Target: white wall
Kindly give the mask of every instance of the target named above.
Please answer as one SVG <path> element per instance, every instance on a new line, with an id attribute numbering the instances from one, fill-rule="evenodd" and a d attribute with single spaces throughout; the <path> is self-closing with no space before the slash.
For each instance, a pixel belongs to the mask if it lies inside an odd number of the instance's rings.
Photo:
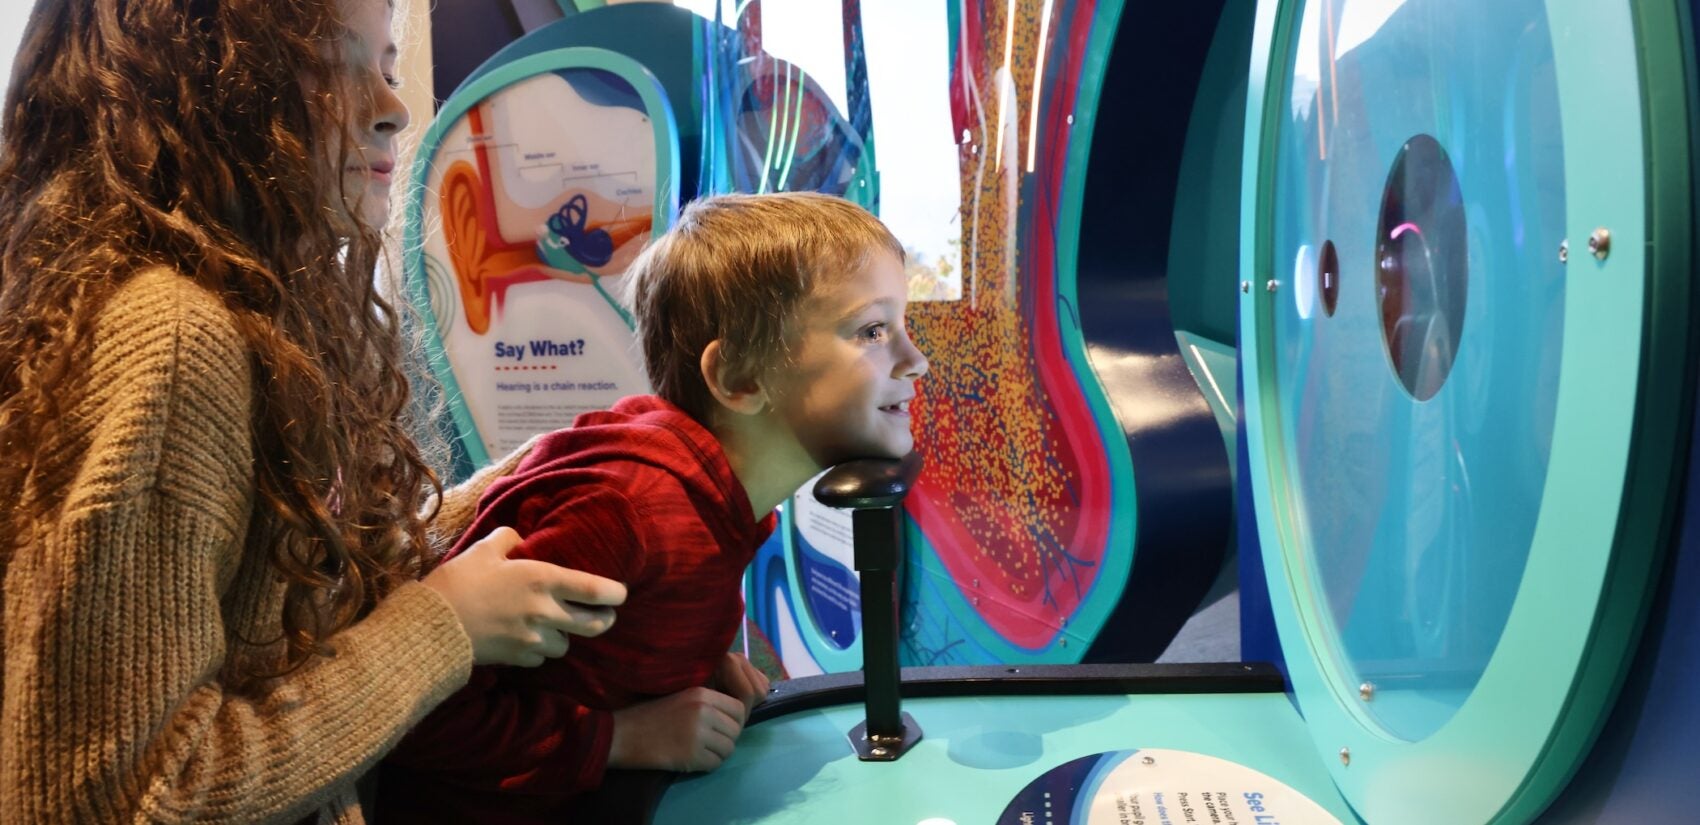
<path id="1" fill-rule="evenodd" d="M 3 94 L 8 85 L 13 61 L 27 19 L 34 4 L 29 0 L 0 0 L 0 94 Z"/>

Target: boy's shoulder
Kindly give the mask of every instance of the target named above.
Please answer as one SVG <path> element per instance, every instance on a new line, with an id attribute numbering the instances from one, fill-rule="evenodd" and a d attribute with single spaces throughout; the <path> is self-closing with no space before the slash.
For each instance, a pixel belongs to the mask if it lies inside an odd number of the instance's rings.
<path id="1" fill-rule="evenodd" d="M 614 464 L 635 464 L 673 473 L 726 463 L 725 454 L 715 436 L 705 427 L 679 408 L 654 395 L 625 397 L 609 409 L 583 413 L 576 418 L 573 426 L 543 435 L 516 470 L 518 475 L 547 469 L 586 468 Z"/>
<path id="2" fill-rule="evenodd" d="M 487 501 L 505 500 L 517 508 L 520 500 L 531 500 L 528 510 L 548 501 L 567 506 L 594 491 L 621 495 L 642 515 L 659 518 L 674 511 L 704 514 L 719 509 L 730 519 L 749 508 L 748 499 L 722 447 L 711 432 L 674 405 L 651 395 L 624 398 L 608 410 L 582 414 L 572 427 L 542 435 L 512 474 L 494 483 L 486 493 Z"/>

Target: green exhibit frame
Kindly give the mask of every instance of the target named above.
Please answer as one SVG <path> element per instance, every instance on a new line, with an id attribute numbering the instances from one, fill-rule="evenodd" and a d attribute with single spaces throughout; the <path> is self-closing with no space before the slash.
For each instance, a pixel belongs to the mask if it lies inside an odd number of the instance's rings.
<path id="1" fill-rule="evenodd" d="M 1248 90 L 1243 190 L 1256 195 L 1242 201 L 1240 325 L 1250 476 L 1275 615 L 1297 702 L 1342 794 L 1362 817 L 1376 823 L 1529 821 L 1553 800 L 1579 765 L 1608 713 L 1631 658 L 1677 507 L 1693 393 L 1692 207 L 1688 21 L 1677 3 L 1639 0 L 1606 8 L 1588 0 L 1550 0 L 1547 5 L 1561 97 L 1570 246 L 1564 310 L 1567 341 L 1561 368 L 1551 462 L 1524 578 L 1502 637 L 1477 687 L 1450 721 L 1429 737 L 1407 742 L 1390 734 L 1368 714 L 1345 672 L 1294 515 L 1279 504 L 1291 500 L 1274 385 L 1272 310 L 1274 183 L 1279 111 L 1302 2 L 1263 5 L 1259 10 Z M 1603 263 L 1586 254 L 1585 239 L 1600 225 L 1612 230 L 1611 254 Z M 1598 58 L 1634 54 L 1635 62 Z"/>
<path id="2" fill-rule="evenodd" d="M 631 85 L 641 98 L 654 131 L 657 164 L 652 235 L 666 232 L 678 209 L 679 138 L 669 101 L 659 81 L 641 64 L 624 54 L 593 47 L 570 47 L 530 55 L 477 77 L 444 104 L 421 140 L 409 178 L 408 207 L 404 229 L 405 280 L 409 296 L 425 320 L 427 361 L 443 389 L 445 402 L 452 418 L 456 437 L 474 469 L 489 463 L 490 457 L 481 440 L 438 330 L 443 329 L 431 305 L 424 247 L 423 198 L 433 162 L 448 131 L 478 103 L 505 87 L 540 74 L 564 69 L 587 68 L 608 71 Z"/>

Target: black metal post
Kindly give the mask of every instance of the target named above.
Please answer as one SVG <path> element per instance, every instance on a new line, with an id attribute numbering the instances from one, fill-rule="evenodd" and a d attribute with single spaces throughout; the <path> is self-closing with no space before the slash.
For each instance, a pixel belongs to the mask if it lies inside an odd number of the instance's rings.
<path id="1" fill-rule="evenodd" d="M 866 689 L 867 733 L 870 739 L 878 737 L 903 737 L 903 727 L 900 708 L 896 587 L 897 544 L 901 541 L 901 509 L 889 508 L 853 511 L 856 568 L 860 574 L 864 679 Z"/>
<path id="2" fill-rule="evenodd" d="M 898 661 L 898 607 L 895 578 L 901 559 L 901 502 L 920 470 L 919 455 L 912 454 L 901 461 L 859 461 L 837 466 L 820 480 L 815 487 L 816 498 L 828 506 L 852 510 L 854 565 L 860 578 L 864 664 L 863 673 L 866 719 L 847 734 L 852 746 L 863 761 L 890 761 L 898 758 L 923 737 L 916 720 L 901 710 L 901 676 Z"/>

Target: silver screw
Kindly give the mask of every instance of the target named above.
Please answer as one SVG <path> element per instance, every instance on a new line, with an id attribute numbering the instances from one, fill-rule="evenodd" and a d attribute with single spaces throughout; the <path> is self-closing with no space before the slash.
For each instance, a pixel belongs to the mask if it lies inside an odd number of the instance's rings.
<path id="1" fill-rule="evenodd" d="M 888 754 L 888 750 L 883 747 L 873 747 L 870 752 L 874 757 L 883 757 Z"/>
<path id="2" fill-rule="evenodd" d="M 1561 241 L 1558 253 L 1558 259 L 1561 264 L 1567 263 L 1569 254 L 1568 247 L 1568 240 L 1566 239 Z"/>
<path id="3" fill-rule="evenodd" d="M 1340 749 L 1339 756 L 1343 766 L 1349 766 L 1351 761 L 1351 755 L 1349 747 L 1344 747 Z"/>
<path id="4" fill-rule="evenodd" d="M 1251 283 L 1248 279 L 1247 281 L 1242 281 L 1241 285 L 1241 289 L 1242 293 L 1250 294 L 1249 293 L 1251 290 Z"/>
<path id="5" fill-rule="evenodd" d="M 1610 233 L 1608 229 L 1600 226 L 1590 235 L 1588 245 L 1590 251 L 1596 259 L 1602 261 L 1606 259 L 1610 252 Z"/>
<path id="6" fill-rule="evenodd" d="M 1359 686 L 1359 695 L 1362 700 L 1366 702 L 1373 700 L 1376 689 L 1373 683 L 1366 681 Z"/>
<path id="7" fill-rule="evenodd" d="M 1266 284 L 1266 291 L 1273 293 L 1277 291 L 1279 287 L 1279 281 L 1271 279 Z"/>
<path id="8" fill-rule="evenodd" d="M 1149 766 L 1155 764 L 1155 759 L 1150 756 L 1146 756 L 1142 758 L 1142 764 Z"/>

